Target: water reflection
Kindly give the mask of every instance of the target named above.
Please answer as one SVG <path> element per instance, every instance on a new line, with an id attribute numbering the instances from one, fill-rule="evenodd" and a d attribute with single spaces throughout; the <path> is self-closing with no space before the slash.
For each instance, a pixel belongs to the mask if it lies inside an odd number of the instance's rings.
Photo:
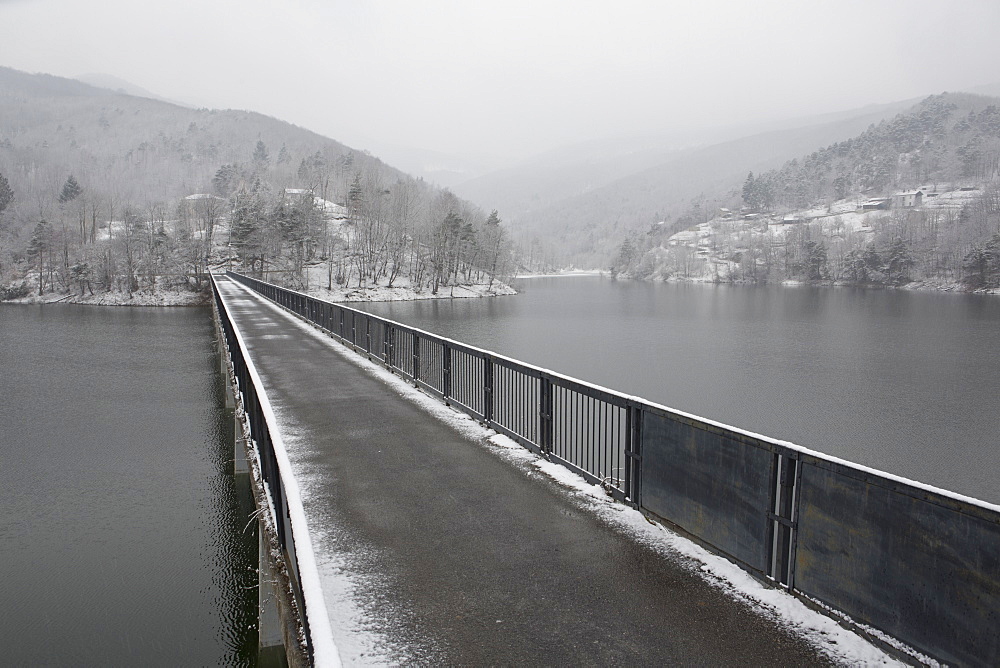
<path id="1" fill-rule="evenodd" d="M 246 532 L 249 491 L 231 476 L 232 415 L 222 407 L 220 378 L 212 349 L 210 312 L 206 309 L 112 309 L 95 307 L 2 305 L 0 309 L 0 462 L 0 541 L 8 574 L 0 616 L 0 644 L 7 665 L 253 665 L 256 659 L 256 538 L 253 524 Z"/>

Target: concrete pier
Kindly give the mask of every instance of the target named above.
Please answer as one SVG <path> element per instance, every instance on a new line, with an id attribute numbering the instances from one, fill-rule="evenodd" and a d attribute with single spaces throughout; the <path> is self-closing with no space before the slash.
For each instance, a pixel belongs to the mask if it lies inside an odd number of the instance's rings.
<path id="1" fill-rule="evenodd" d="M 261 531 L 258 541 L 258 628 L 259 638 L 258 645 L 260 657 L 272 663 L 278 659 L 284 660 L 284 652 L 282 632 L 283 625 L 280 617 L 276 600 L 276 580 L 267 548 Z"/>

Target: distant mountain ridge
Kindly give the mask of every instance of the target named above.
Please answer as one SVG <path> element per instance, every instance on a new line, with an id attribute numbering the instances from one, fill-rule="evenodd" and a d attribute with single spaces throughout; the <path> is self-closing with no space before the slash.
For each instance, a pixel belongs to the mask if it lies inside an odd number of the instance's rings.
<path id="1" fill-rule="evenodd" d="M 76 76 L 75 79 L 96 87 L 108 89 L 115 92 L 138 97 L 143 97 L 185 107 L 193 108 L 197 106 L 163 97 L 125 80 L 105 73 L 90 73 Z"/>
<path id="2" fill-rule="evenodd" d="M 455 192 L 484 206 L 499 208 L 518 227 L 532 231 L 562 251 L 563 260 L 583 266 L 603 267 L 623 233 L 681 215 L 696 198 L 710 200 L 721 197 L 751 170 L 758 171 L 773 168 L 816 147 L 853 136 L 868 127 L 913 105 L 913 100 L 758 125 L 755 132 L 740 135 L 739 127 L 716 132 L 730 135 L 723 141 L 710 142 L 714 133 L 608 140 L 550 152 L 527 163 L 454 186 Z"/>
<path id="3" fill-rule="evenodd" d="M 406 176 L 364 152 L 283 121 L 250 111 L 195 109 L 156 99 L 126 94 L 74 80 L 42 74 L 29 74 L 0 66 L 0 170 L 19 180 L 17 165 L 34 164 L 35 180 L 63 181 L 69 173 L 95 187 L 102 182 L 119 189 L 121 197 L 144 201 L 176 198 L 195 192 L 210 192 L 214 174 L 223 164 L 251 164 L 258 140 L 273 154 L 273 176 L 281 187 L 338 186 L 342 200 L 350 175 L 333 167 L 350 161 L 350 171 L 383 170 L 393 179 Z M 329 168 L 321 175 L 311 168 L 309 174 L 298 174 L 303 162 L 313 163 L 318 155 Z"/>

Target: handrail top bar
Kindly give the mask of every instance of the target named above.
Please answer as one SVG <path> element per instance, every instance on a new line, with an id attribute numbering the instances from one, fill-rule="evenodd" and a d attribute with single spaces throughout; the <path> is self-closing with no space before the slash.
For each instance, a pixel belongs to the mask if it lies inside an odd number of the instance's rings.
<path id="1" fill-rule="evenodd" d="M 227 270 L 226 273 L 256 281 L 305 298 L 328 304 L 368 317 L 377 319 L 396 327 L 447 344 L 452 347 L 526 368 L 550 380 L 564 381 L 616 398 L 619 403 L 641 408 L 650 408 L 657 412 L 679 417 L 710 427 L 727 431 L 765 443 L 858 471 L 863 474 L 872 475 L 926 492 L 939 495 L 955 501 L 1000 514 L 1000 504 L 996 504 L 853 462 L 787 441 L 771 437 L 663 405 L 635 395 L 631 395 L 494 352 L 441 336 L 424 330 L 338 303 L 327 301 L 314 296 Z"/>

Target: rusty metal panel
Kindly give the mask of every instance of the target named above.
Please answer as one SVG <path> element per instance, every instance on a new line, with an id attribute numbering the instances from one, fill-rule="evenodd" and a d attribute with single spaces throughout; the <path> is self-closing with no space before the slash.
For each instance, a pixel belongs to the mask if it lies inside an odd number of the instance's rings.
<path id="1" fill-rule="evenodd" d="M 963 665 L 1000 665 L 1000 527 L 1000 521 L 984 509 L 942 495 L 827 462 L 804 462 L 798 524 L 796 588 L 945 662 Z"/>
<path id="2" fill-rule="evenodd" d="M 670 521 L 721 551 L 759 571 L 765 572 L 768 552 L 768 511 L 773 456 L 770 451 L 733 437 L 718 430 L 702 428 L 694 423 L 644 411 L 642 430 L 641 503 L 644 508 Z"/>

